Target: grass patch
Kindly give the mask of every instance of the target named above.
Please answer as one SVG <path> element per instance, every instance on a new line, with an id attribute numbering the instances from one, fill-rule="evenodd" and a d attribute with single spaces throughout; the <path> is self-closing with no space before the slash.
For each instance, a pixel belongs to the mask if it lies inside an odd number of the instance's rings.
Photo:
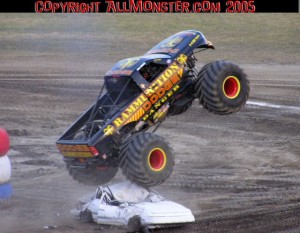
<path id="1" fill-rule="evenodd" d="M 126 57 L 136 56 L 144 53 L 158 42 L 172 34 L 182 30 L 193 29 L 201 31 L 208 39 L 214 43 L 216 50 L 202 55 L 203 62 L 219 59 L 228 59 L 243 63 L 300 64 L 300 14 L 294 14 L 83 14 L 79 15 L 73 14 L 42 15 L 38 14 L 0 14 L 0 41 L 1 45 L 0 58 L 4 60 L 7 56 L 13 59 L 22 56 L 49 56 L 53 58 L 61 56 L 82 56 L 92 59 L 105 59 L 109 62 L 114 62 L 119 59 Z"/>

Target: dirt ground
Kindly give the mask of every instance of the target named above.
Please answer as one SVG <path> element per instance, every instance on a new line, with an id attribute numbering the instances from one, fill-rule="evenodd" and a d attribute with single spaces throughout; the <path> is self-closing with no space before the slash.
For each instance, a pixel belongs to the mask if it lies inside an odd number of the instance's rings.
<path id="1" fill-rule="evenodd" d="M 155 188 L 162 195 L 191 209 L 197 221 L 182 228 L 168 229 L 162 232 L 291 232 L 300 232 L 300 53 L 300 37 L 299 14 L 272 14 L 253 16 L 209 16 L 216 31 L 207 26 L 208 19 L 198 16 L 186 16 L 193 24 L 183 23 L 183 16 L 176 15 L 178 24 L 170 23 L 174 16 L 127 16 L 123 15 L 116 18 L 110 15 L 90 16 L 48 16 L 1 14 L 0 19 L 0 60 L 0 126 L 7 129 L 11 138 L 11 148 L 9 155 L 12 165 L 12 181 L 14 195 L 10 201 L 0 204 L 0 227 L 2 233 L 45 232 L 61 233 L 70 232 L 122 232 L 119 228 L 82 223 L 70 217 L 70 209 L 74 208 L 78 199 L 97 188 L 79 184 L 68 175 L 61 157 L 55 146 L 55 141 L 70 125 L 96 98 L 102 84 L 102 76 L 118 59 L 142 54 L 156 43 L 176 31 L 193 28 L 201 30 L 201 25 L 195 28 L 196 23 L 203 23 L 204 33 L 212 42 L 216 38 L 220 50 L 205 52 L 199 55 L 199 67 L 209 61 L 225 58 L 237 62 L 248 75 L 251 87 L 250 97 L 245 107 L 238 113 L 226 116 L 218 116 L 207 112 L 195 101 L 190 109 L 184 114 L 168 119 L 157 132 L 168 140 L 174 149 L 176 158 L 174 172 L 166 182 Z M 146 42 L 148 22 L 150 26 L 159 20 L 160 28 Z M 128 28 L 141 28 L 138 20 L 144 20 L 146 35 Z M 250 26 L 251 31 L 243 31 L 243 24 L 256 23 L 257 27 Z M 119 173 L 110 183 L 124 181 L 124 177 Z M 236 35 L 240 38 L 227 39 L 227 35 Z M 229 25 L 221 26 L 223 22 L 232 24 L 231 33 Z M 261 42 L 256 46 L 254 37 Z M 134 36 L 130 36 L 130 29 Z"/>

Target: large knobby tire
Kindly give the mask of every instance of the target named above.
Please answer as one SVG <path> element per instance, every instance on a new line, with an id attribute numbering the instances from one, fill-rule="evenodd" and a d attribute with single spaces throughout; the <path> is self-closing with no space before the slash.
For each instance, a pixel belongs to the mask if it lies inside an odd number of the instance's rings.
<path id="1" fill-rule="evenodd" d="M 69 165 L 66 166 L 69 172 L 69 173 L 72 177 L 72 178 L 80 183 L 87 185 L 97 186 L 105 184 L 111 180 L 116 174 L 118 170 L 118 167 L 103 166 L 84 168 L 75 168 Z"/>
<path id="2" fill-rule="evenodd" d="M 170 176 L 173 170 L 174 164 L 174 157 L 173 152 L 171 148 L 167 142 L 161 137 L 155 134 L 145 132 L 141 133 L 135 134 L 125 141 L 124 145 L 121 147 L 120 156 L 120 166 L 122 169 L 124 175 L 131 181 L 145 187 L 149 187 L 161 184 Z"/>
<path id="3" fill-rule="evenodd" d="M 223 115 L 233 113 L 239 111 L 245 104 L 249 96 L 250 89 L 249 82 L 247 76 L 239 66 L 231 62 L 222 60 L 210 63 L 203 67 L 199 73 L 195 88 L 196 95 L 199 99 L 204 108 L 214 113 Z"/>

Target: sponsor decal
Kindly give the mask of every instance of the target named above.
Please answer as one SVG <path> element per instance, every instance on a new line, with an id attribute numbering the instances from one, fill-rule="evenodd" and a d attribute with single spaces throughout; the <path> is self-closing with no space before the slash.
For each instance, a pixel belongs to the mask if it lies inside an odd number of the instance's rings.
<path id="1" fill-rule="evenodd" d="M 107 72 L 106 72 L 105 76 L 114 75 L 132 75 L 130 74 L 134 71 L 130 70 L 111 70 Z"/>
<path id="2" fill-rule="evenodd" d="M 103 130 L 105 135 L 108 136 L 106 135 L 110 135 L 114 133 L 114 127 L 111 125 L 109 125 Z"/>
<path id="3" fill-rule="evenodd" d="M 136 58 L 131 58 L 121 61 L 117 64 L 117 69 L 123 69 L 131 67 L 135 64 L 136 64 L 139 59 L 138 57 L 134 57 Z"/>
<path id="4" fill-rule="evenodd" d="M 89 157 L 93 157 L 93 156 L 89 149 L 87 145 L 71 145 L 57 144 L 58 151 L 59 150 L 62 154 L 63 156 L 72 157 L 84 157 L 88 158 Z"/>
<path id="5" fill-rule="evenodd" d="M 194 43 L 195 45 L 195 43 L 200 37 L 199 33 L 198 35 L 195 36 L 193 40 L 189 43 L 189 46 L 192 46 Z"/>
<path id="6" fill-rule="evenodd" d="M 143 118 L 144 121 L 154 114 L 156 109 L 160 108 L 162 104 L 166 102 L 180 87 L 177 83 L 181 80 L 183 73 L 183 67 L 187 59 L 187 56 L 181 53 L 176 60 L 158 77 L 152 82 L 148 88 L 144 90 L 142 94 L 122 112 L 120 116 L 113 120 L 113 124 L 116 128 L 120 127 L 131 122 L 139 120 L 148 110 L 149 112 Z M 104 133 L 113 132 L 111 129 L 104 128 Z"/>
<path id="7" fill-rule="evenodd" d="M 164 44 L 163 44 L 159 47 L 164 48 L 172 48 L 179 44 L 183 39 L 181 36 L 175 36 L 175 37 L 168 41 Z"/>
<path id="8" fill-rule="evenodd" d="M 133 71 L 133 70 L 130 69 L 133 65 L 137 63 L 139 59 L 139 57 L 134 57 L 136 58 L 131 58 L 123 60 L 119 62 L 114 66 L 112 70 L 110 70 L 105 74 L 106 76 L 111 75 L 131 75 Z"/>
<path id="9" fill-rule="evenodd" d="M 148 100 L 145 94 L 141 94 L 137 99 L 121 113 L 121 115 L 114 120 L 113 123 L 116 127 L 119 127 L 123 125 L 124 122 L 129 123 L 127 120 L 138 110 L 142 107 L 144 106 L 144 105 Z"/>

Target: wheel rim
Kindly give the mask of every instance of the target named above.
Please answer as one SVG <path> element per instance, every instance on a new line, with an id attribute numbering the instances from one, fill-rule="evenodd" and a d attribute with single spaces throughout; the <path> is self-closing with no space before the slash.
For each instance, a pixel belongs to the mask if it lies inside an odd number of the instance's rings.
<path id="1" fill-rule="evenodd" d="M 229 76 L 224 80 L 223 85 L 223 92 L 226 97 L 230 99 L 234 99 L 235 98 L 239 95 L 240 91 L 240 81 L 234 76 Z"/>
<path id="2" fill-rule="evenodd" d="M 149 153 L 148 158 L 148 163 L 150 168 L 154 171 L 159 171 L 163 170 L 166 165 L 166 156 L 165 152 L 161 149 L 159 148 L 155 148 Z"/>

